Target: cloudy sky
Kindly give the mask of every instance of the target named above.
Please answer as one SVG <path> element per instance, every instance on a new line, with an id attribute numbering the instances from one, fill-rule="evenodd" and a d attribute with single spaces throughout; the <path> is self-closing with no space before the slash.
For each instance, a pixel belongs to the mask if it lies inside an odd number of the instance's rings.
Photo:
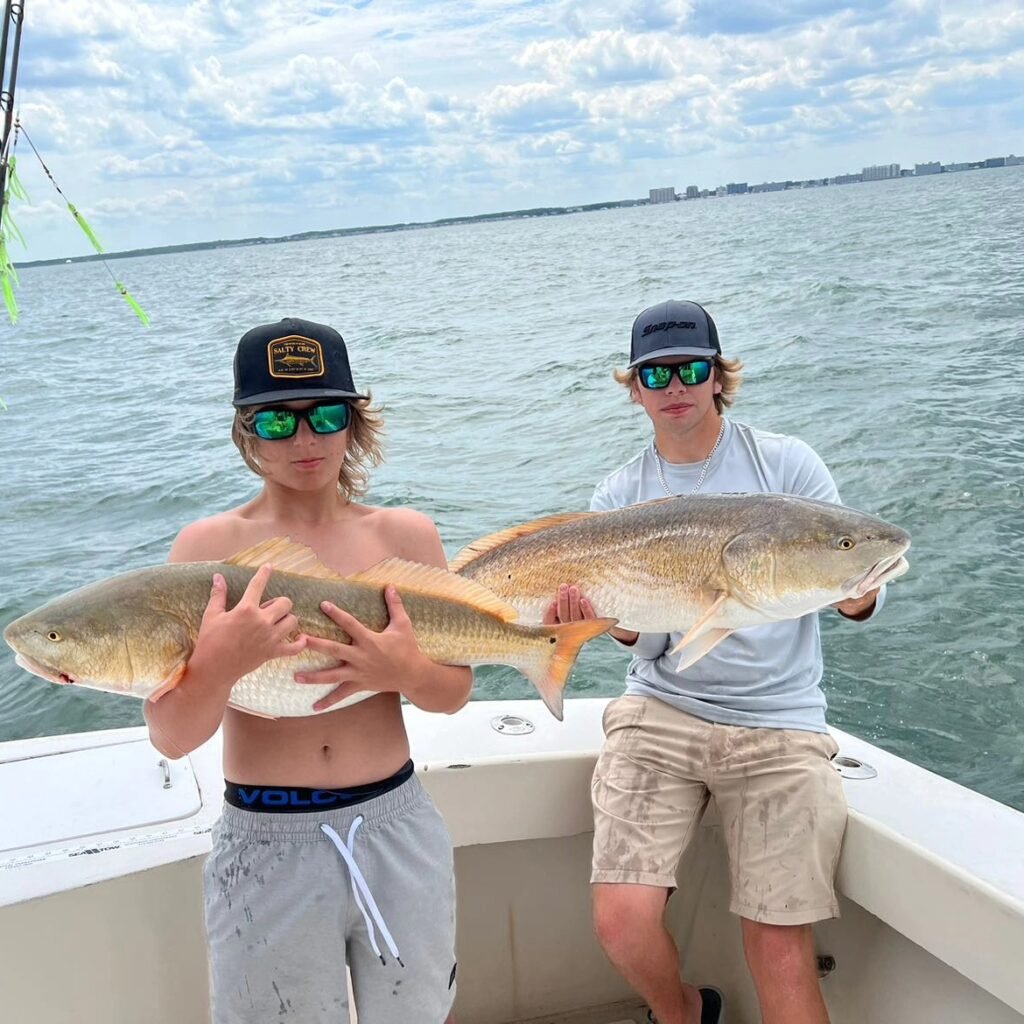
<path id="1" fill-rule="evenodd" d="M 390 0 L 29 0 L 17 99 L 23 123 L 67 195 L 88 216 L 108 250 L 346 226 L 432 220 L 447 216 L 645 196 L 648 188 L 832 175 L 878 162 L 959 161 L 1024 151 L 1024 0 L 865 0 L 850 5 L 832 0 L 468 0 L 419 3 Z M 17 156 L 30 199 L 13 211 L 30 249 L 12 251 L 16 260 L 80 254 L 90 251 L 22 139 Z"/>

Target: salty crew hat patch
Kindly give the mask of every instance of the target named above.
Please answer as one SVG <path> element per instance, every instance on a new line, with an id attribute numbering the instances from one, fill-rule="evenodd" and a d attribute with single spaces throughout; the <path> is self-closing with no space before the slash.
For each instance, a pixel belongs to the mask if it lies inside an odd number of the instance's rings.
<path id="1" fill-rule="evenodd" d="M 712 317 L 698 303 L 670 300 L 646 309 L 637 316 L 632 327 L 631 348 L 629 369 L 660 358 L 680 356 L 712 358 L 721 352 L 717 329 Z"/>
<path id="2" fill-rule="evenodd" d="M 341 334 L 329 326 L 297 318 L 286 318 L 277 323 L 258 326 L 245 333 L 239 341 L 234 360 L 235 387 L 232 405 L 239 407 L 282 401 L 333 398 L 365 398 L 355 390 L 345 344 Z"/>

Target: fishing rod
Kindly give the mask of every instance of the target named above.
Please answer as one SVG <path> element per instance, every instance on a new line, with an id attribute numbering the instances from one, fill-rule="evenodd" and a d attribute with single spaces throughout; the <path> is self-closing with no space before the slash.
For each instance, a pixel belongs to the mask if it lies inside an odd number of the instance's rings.
<path id="1" fill-rule="evenodd" d="M 7 0 L 0 42 L 0 101 L 0 110 L 3 114 L 3 130 L 0 136 L 0 197 L 5 196 L 6 171 L 14 111 L 14 102 L 23 25 L 24 19 L 24 1 Z M 13 46 L 9 73 L 7 56 L 11 27 L 14 26 Z"/>
<path id="2" fill-rule="evenodd" d="M 24 193 L 14 173 L 12 127 L 14 123 L 15 92 L 24 17 L 24 2 L 6 0 L 0 45 L 0 112 L 3 118 L 3 127 L 0 136 L 0 288 L 12 323 L 16 322 L 18 313 L 13 287 L 17 280 L 17 274 L 7 252 L 6 239 L 10 234 L 24 242 L 10 218 L 9 209 L 10 197 L 24 198 Z M 8 67 L 8 48 L 14 27 L 11 59 Z M 16 139 L 16 128 L 13 134 Z"/>

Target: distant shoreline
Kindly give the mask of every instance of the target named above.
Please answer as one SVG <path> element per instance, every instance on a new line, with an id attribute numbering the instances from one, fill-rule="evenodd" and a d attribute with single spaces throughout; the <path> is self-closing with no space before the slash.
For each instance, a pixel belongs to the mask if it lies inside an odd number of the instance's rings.
<path id="1" fill-rule="evenodd" d="M 458 225 L 571 214 L 608 209 L 659 204 L 665 200 L 654 200 L 653 196 L 566 206 L 553 206 L 439 219 L 433 221 L 400 223 L 307 231 L 279 236 L 257 236 L 245 238 L 216 240 L 38 260 L 14 263 L 16 269 L 159 255 L 258 245 L 266 245 L 308 240 L 423 229 Z M 703 189 L 700 194 L 676 195 L 674 188 L 654 191 L 672 191 L 674 201 L 681 201 L 816 187 L 836 187 L 866 180 L 860 174 L 851 174 L 832 179 L 812 179 L 761 184 L 749 188 L 746 184 L 721 186 L 715 190 Z M 1021 159 L 1012 156 L 996 159 L 1014 162 L 978 161 L 961 165 L 951 165 L 952 170 L 944 173 L 1014 166 L 1021 166 Z M 908 170 L 876 180 L 903 180 L 935 176 L 938 172 L 915 173 Z"/>
<path id="2" fill-rule="evenodd" d="M 422 229 L 463 224 L 560 215 L 648 204 L 648 199 L 642 198 L 584 204 L 562 207 L 548 207 L 448 218 L 427 222 L 414 222 L 308 231 L 288 235 L 267 237 L 259 236 L 245 238 L 196 242 L 69 257 L 61 257 L 14 263 L 16 269 L 159 255 L 215 249 L 274 244 L 307 240 Z"/>

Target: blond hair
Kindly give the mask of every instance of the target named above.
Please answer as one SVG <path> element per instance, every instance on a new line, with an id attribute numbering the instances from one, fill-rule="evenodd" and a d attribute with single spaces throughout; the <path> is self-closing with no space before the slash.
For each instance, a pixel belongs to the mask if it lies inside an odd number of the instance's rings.
<path id="1" fill-rule="evenodd" d="M 721 384 L 721 392 L 714 395 L 714 402 L 717 413 L 721 414 L 725 408 L 732 406 L 742 383 L 742 361 L 716 354 L 713 360 L 715 375 Z M 614 379 L 632 392 L 635 384 L 638 386 L 639 368 L 634 367 L 629 369 L 613 371 Z"/>
<path id="2" fill-rule="evenodd" d="M 351 410 L 346 453 L 339 472 L 338 481 L 339 491 L 348 501 L 364 495 L 368 489 L 370 468 L 380 464 L 384 458 L 382 438 L 383 428 L 382 407 L 371 407 L 372 394 L 368 392 L 366 398 L 348 400 Z M 232 439 L 246 464 L 253 472 L 262 477 L 264 473 L 256 454 L 256 443 L 259 439 L 252 429 L 254 415 L 260 406 L 237 408 L 232 428 Z"/>

